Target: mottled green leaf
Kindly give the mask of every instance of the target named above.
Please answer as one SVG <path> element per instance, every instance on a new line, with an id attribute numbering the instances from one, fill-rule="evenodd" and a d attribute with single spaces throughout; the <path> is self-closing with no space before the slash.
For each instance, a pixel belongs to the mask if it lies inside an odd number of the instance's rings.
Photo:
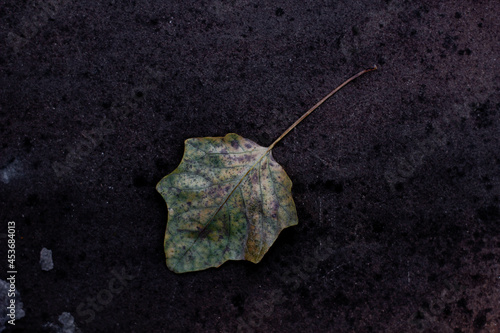
<path id="1" fill-rule="evenodd" d="M 298 223 L 297 215 L 291 192 L 292 183 L 283 169 L 273 158 L 270 150 L 236 134 L 228 134 L 224 137 L 193 138 L 185 141 L 185 150 L 183 158 L 178 168 L 160 181 L 156 189 L 163 195 L 168 207 L 168 220 L 164 244 L 167 266 L 172 270 L 179 273 L 217 267 L 228 260 L 248 260 L 256 263 L 260 261 L 283 229 Z"/>
<path id="2" fill-rule="evenodd" d="M 271 151 L 278 142 L 325 101 L 348 83 L 363 74 L 376 69 L 375 67 L 363 71 L 350 78 L 333 90 L 303 115 L 267 148 L 259 145 L 234 133 L 221 137 L 192 138 L 185 141 L 185 151 L 181 163 L 173 172 L 162 179 L 156 187 L 167 203 L 168 209 L 168 219 L 164 244 L 167 267 L 178 273 L 201 270 L 211 267 L 217 267 L 228 260 L 248 260 L 255 263 L 260 261 L 283 229 L 298 224 L 297 214 L 291 193 L 292 182 L 283 169 L 272 157 Z"/>

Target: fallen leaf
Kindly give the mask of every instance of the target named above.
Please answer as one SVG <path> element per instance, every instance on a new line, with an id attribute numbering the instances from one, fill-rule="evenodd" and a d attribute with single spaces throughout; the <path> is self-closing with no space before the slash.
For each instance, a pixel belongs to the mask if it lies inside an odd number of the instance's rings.
<path id="1" fill-rule="evenodd" d="M 256 263 L 260 261 L 277 237 L 281 230 L 298 222 L 297 215 L 291 192 L 292 183 L 281 166 L 275 162 L 269 150 L 236 134 L 228 134 L 224 137 L 195 138 L 186 140 L 184 156 L 178 168 L 159 182 L 157 189 L 167 202 L 169 216 L 165 238 L 165 250 L 168 268 L 176 272 L 185 272 L 220 266 L 224 261 L 245 259 Z"/>
<path id="2" fill-rule="evenodd" d="M 362 74 L 375 69 L 371 68 L 361 72 L 346 81 L 326 96 L 294 123 L 270 147 L 263 147 L 234 133 L 228 134 L 224 137 L 191 138 L 186 140 L 183 159 L 177 168 L 158 183 L 156 188 L 166 201 L 168 209 L 168 219 L 164 242 L 167 267 L 177 273 L 196 271 L 219 266 L 228 260 L 248 260 L 258 264 L 283 229 L 298 224 L 297 215 L 291 192 L 292 183 L 282 167 L 273 158 L 271 152 L 273 147 L 300 122 L 342 87 Z"/>

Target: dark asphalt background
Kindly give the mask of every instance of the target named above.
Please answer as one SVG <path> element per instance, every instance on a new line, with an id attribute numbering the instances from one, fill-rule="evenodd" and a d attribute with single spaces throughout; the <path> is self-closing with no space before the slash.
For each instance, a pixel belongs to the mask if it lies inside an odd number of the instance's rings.
<path id="1" fill-rule="evenodd" d="M 16 221 L 17 285 L 26 315 L 5 332 L 61 332 L 58 316 L 70 312 L 81 332 L 500 332 L 500 78 L 499 1 L 238 1 L 82 1 L 62 0 L 30 1 L 6 0 L 0 5 L 0 217 L 5 235 L 8 221 Z M 284 231 L 260 264 L 229 262 L 218 268 L 177 276 L 165 266 L 162 244 L 167 217 L 165 202 L 155 190 L 155 184 L 181 161 L 184 139 L 199 136 L 222 136 L 231 131 L 267 146 L 312 105 L 348 77 L 375 64 L 379 67 L 346 87 L 303 122 L 274 149 L 274 156 L 291 177 L 300 224 Z M 39 261 L 43 246 L 53 251 L 54 270 L 42 271 Z M 6 279 L 6 238 L 1 238 L 1 279 Z"/>

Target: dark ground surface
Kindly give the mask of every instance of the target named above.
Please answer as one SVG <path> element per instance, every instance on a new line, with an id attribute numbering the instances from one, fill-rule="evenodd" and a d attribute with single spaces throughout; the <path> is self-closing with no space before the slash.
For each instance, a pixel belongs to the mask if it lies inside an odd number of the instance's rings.
<path id="1" fill-rule="evenodd" d="M 17 222 L 17 285 L 27 314 L 6 332 L 42 332 L 64 312 L 71 312 L 81 332 L 496 332 L 500 330 L 500 82 L 499 1 L 207 1 L 167 4 L 162 1 L 100 1 L 84 3 L 68 0 L 54 0 L 50 6 L 10 0 L 0 5 L 0 141 L 0 216 L 5 234 L 7 221 Z M 222 136 L 231 131 L 267 146 L 306 110 L 347 77 L 375 64 L 380 67 L 342 90 L 294 130 L 273 151 L 294 183 L 293 191 L 300 224 L 284 231 L 261 263 L 231 262 L 218 268 L 178 276 L 166 268 L 162 244 L 168 209 L 154 185 L 180 163 L 185 139 L 197 136 Z M 47 272 L 40 269 L 39 254 L 43 246 L 53 251 L 54 269 Z M 6 238 L 1 240 L 1 278 L 6 279 Z"/>

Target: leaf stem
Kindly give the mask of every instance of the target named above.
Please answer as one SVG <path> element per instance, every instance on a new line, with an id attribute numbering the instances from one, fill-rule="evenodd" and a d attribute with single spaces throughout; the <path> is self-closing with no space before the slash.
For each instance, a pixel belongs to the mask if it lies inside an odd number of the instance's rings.
<path id="1" fill-rule="evenodd" d="M 366 69 L 351 77 L 344 82 L 324 97 L 317 103 L 305 113 L 296 121 L 277 139 L 268 147 L 268 152 L 282 139 L 303 120 L 315 110 L 329 98 L 332 96 L 346 85 L 360 76 L 366 73 L 378 69 L 375 65 L 373 68 Z"/>

